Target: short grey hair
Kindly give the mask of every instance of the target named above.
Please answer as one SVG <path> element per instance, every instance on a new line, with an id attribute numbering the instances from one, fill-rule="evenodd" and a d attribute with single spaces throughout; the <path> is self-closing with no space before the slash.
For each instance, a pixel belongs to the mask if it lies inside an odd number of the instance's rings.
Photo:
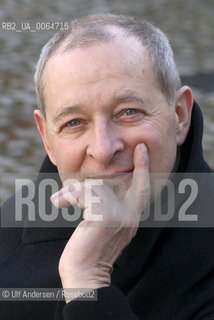
<path id="1" fill-rule="evenodd" d="M 72 21 L 68 29 L 68 30 L 57 32 L 42 49 L 36 68 L 34 77 L 39 109 L 45 114 L 44 85 L 42 79 L 44 69 L 47 62 L 53 55 L 61 50 L 62 53 L 75 48 L 85 48 L 101 42 L 107 42 L 115 38 L 121 31 L 127 36 L 134 36 L 142 45 L 148 49 L 152 62 L 153 74 L 158 86 L 166 98 L 169 105 L 173 104 L 176 91 L 181 85 L 180 77 L 174 61 L 173 51 L 165 34 L 151 23 L 145 20 L 139 18 L 127 16 L 108 14 L 100 14 L 98 15 L 92 15 Z M 120 32 L 116 33 L 111 30 L 116 28 Z"/>

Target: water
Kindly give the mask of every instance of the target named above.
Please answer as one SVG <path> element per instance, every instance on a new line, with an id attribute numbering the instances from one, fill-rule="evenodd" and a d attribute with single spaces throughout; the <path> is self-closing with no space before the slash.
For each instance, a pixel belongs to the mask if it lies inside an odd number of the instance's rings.
<path id="1" fill-rule="evenodd" d="M 72 18 L 86 15 L 90 13 L 105 12 L 128 14 L 140 16 L 152 21 L 168 35 L 175 53 L 175 60 L 186 84 L 192 85 L 195 98 L 200 103 L 205 119 L 204 147 L 205 157 L 214 169 L 214 54 L 214 22 L 213 18 L 214 8 L 214 2 L 210 0 L 199 1 L 193 0 L 179 0 L 175 1 L 167 0 L 141 0 L 133 1 L 93 0 L 89 1 L 83 0 L 67 1 L 39 0 L 35 3 L 29 0 L 0 0 L 0 19 L 1 23 L 0 36 L 0 148 L 0 171 L 1 177 L 5 177 L 9 171 L 12 176 L 16 176 L 17 172 L 34 172 L 38 171 L 45 153 L 34 123 L 33 110 L 36 106 L 36 101 L 33 82 L 33 72 L 42 45 L 50 38 L 54 31 L 40 30 L 33 32 L 26 30 L 19 32 L 3 30 L 3 22 L 12 22 L 17 29 L 26 27 L 28 22 L 32 28 L 41 25 L 40 22 L 69 22 Z M 12 192 L 10 179 L 1 179 L 0 194 L 0 202 L 7 198 Z"/>

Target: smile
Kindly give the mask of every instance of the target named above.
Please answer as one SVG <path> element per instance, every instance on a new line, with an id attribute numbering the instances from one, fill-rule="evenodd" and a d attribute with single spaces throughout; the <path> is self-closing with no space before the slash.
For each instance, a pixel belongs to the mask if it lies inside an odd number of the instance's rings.
<path id="1" fill-rule="evenodd" d="M 105 175 L 95 175 L 87 176 L 86 179 L 110 179 L 117 178 L 123 176 L 127 174 L 129 174 L 133 173 L 133 169 L 131 170 L 125 171 L 121 171 L 116 173 Z"/>

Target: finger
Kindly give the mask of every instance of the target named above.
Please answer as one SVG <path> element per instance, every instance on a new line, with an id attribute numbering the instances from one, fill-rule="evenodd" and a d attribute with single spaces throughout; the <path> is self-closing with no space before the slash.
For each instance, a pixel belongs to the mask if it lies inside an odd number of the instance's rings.
<path id="1" fill-rule="evenodd" d="M 144 173 L 142 172 L 148 173 L 149 171 L 149 159 L 148 150 L 145 144 L 141 143 L 136 146 L 134 152 L 134 173 Z"/>
<path id="2" fill-rule="evenodd" d="M 77 199 L 77 195 L 75 195 L 75 191 L 71 192 L 73 193 L 69 192 L 64 192 L 56 196 L 56 194 L 54 198 L 50 198 L 51 202 L 53 203 L 56 208 L 65 208 L 69 207 L 78 203 Z"/>
<path id="3" fill-rule="evenodd" d="M 127 192 L 125 199 L 132 208 L 135 208 L 136 212 L 136 213 L 141 214 L 148 200 L 150 192 L 150 187 L 149 164 L 149 157 L 147 148 L 145 144 L 142 143 L 137 145 L 134 151 L 133 161 L 134 163 L 133 180 L 130 188 Z"/>
<path id="4" fill-rule="evenodd" d="M 52 194 L 52 196 L 50 198 L 51 202 L 54 203 L 54 201 L 62 196 L 63 194 L 64 193 L 68 191 L 71 191 L 71 193 L 74 189 L 73 185 L 68 185 L 70 186 L 63 187 L 58 191 L 56 193 Z"/>
<path id="5" fill-rule="evenodd" d="M 72 192 L 73 190 L 80 191 L 81 191 L 82 187 L 82 183 L 75 179 L 68 179 L 63 183 L 67 183 L 59 191 L 53 194 L 50 198 L 51 202 L 53 203 L 57 198 L 61 197 L 64 193 L 68 192 Z"/>
<path id="6" fill-rule="evenodd" d="M 64 187 L 50 197 L 50 201 L 58 208 L 68 207 L 72 205 L 77 204 L 77 200 L 78 194 L 82 189 L 80 183 L 76 184 L 70 185 Z"/>
<path id="7" fill-rule="evenodd" d="M 113 203 L 118 200 L 117 197 L 114 192 L 112 188 L 108 184 L 104 184 L 104 181 L 101 186 L 96 185 L 92 185 L 86 186 L 86 188 L 89 192 L 89 195 L 91 192 L 91 195 L 95 195 L 95 197 L 99 197 L 100 201 L 101 202 L 105 204 L 105 205 L 109 205 L 109 203 Z"/>
<path id="8" fill-rule="evenodd" d="M 93 201 L 93 198 L 97 198 L 96 197 L 92 189 L 91 185 L 87 185 L 82 183 L 80 188 L 79 183 L 77 188 L 75 183 L 73 186 L 66 186 L 56 193 L 52 195 L 50 199 L 53 204 L 58 208 L 65 208 L 76 204 L 83 209 L 84 209 L 91 205 Z"/>

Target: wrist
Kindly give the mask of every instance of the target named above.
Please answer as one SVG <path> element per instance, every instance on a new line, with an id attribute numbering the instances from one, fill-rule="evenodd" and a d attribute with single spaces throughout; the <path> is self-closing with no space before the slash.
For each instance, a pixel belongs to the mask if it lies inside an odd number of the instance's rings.
<path id="1" fill-rule="evenodd" d="M 111 264 L 105 263 L 99 263 L 99 266 L 94 267 L 80 268 L 74 268 L 73 266 L 72 270 L 65 270 L 60 269 L 59 272 L 61 280 L 63 287 L 72 288 L 98 288 L 104 286 L 109 286 L 111 283 L 111 274 L 113 270 L 113 268 Z"/>
<path id="2" fill-rule="evenodd" d="M 72 284 L 67 278 L 67 281 L 62 281 L 63 293 L 65 300 L 66 303 L 68 303 L 76 299 L 86 297 L 87 300 L 87 293 L 88 293 L 92 292 L 88 295 L 91 296 L 91 293 L 94 297 L 95 294 L 94 291 L 100 288 L 110 286 L 110 284 L 99 283 L 95 282 L 84 282 L 86 283 L 80 282 L 75 282 L 77 283 L 72 282 Z"/>

